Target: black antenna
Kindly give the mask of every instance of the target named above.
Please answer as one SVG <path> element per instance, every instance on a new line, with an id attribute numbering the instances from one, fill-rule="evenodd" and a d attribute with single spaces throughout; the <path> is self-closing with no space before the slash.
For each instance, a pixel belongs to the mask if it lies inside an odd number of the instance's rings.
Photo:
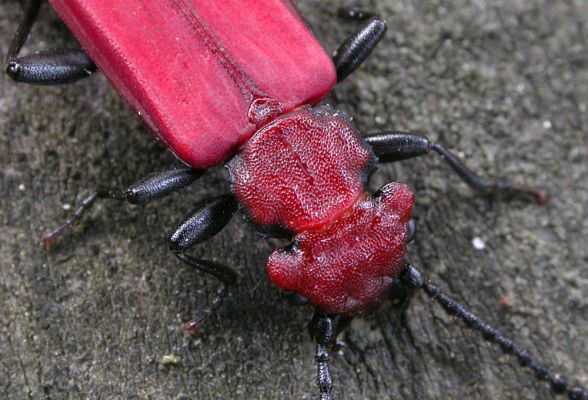
<path id="1" fill-rule="evenodd" d="M 467 326 L 480 332 L 485 340 L 499 345 L 504 353 L 516 357 L 521 366 L 530 368 L 534 373 L 536 378 L 540 381 L 544 381 L 548 382 L 553 392 L 557 394 L 566 394 L 570 400 L 588 400 L 588 391 L 578 386 L 572 387 L 563 376 L 551 372 L 540 362 L 521 346 L 512 340 L 505 337 L 495 328 L 488 324 L 477 315 L 468 310 L 463 304 L 444 293 L 441 288 L 425 280 L 422 272 L 410 264 L 401 277 L 404 284 L 413 289 L 423 289 L 427 295 L 440 304 L 448 314 L 455 316 L 465 322 Z"/>

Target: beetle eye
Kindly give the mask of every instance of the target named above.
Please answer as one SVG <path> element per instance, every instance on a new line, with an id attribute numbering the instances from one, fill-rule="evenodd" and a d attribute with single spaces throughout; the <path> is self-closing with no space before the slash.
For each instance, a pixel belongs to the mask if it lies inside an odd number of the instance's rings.
<path id="1" fill-rule="evenodd" d="M 414 218 L 410 218 L 407 225 L 408 230 L 407 243 L 411 242 L 414 238 L 416 231 L 416 220 L 415 222 Z"/>
<path id="2" fill-rule="evenodd" d="M 299 306 L 305 305 L 309 304 L 309 300 L 305 297 L 301 295 L 296 292 L 290 291 L 283 291 L 282 294 L 283 297 L 289 304 Z"/>

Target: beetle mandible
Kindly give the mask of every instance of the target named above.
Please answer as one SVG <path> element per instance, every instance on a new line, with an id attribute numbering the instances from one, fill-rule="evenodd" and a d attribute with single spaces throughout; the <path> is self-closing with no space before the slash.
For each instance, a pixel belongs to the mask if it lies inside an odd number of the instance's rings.
<path id="1" fill-rule="evenodd" d="M 200 21 L 201 8 L 188 17 L 190 2 L 177 2 L 171 11 L 180 11 L 191 23 L 192 34 L 219 65 L 211 70 L 224 72 L 225 78 L 238 89 L 231 93 L 248 105 L 226 114 L 247 116 L 246 126 L 253 125 L 257 134 L 240 126 L 236 138 L 228 134 L 217 138 L 237 141 L 219 150 L 215 139 L 187 146 L 171 143 L 173 151 L 192 167 L 201 167 L 230 158 L 242 144 L 241 150 L 229 164 L 233 185 L 233 193 L 202 202 L 189 219 L 176 230 L 171 238 L 171 248 L 179 259 L 220 279 L 221 283 L 206 315 L 191 325 L 196 330 L 220 304 L 228 286 L 234 282 L 234 273 L 226 266 L 192 258 L 185 250 L 217 233 L 228 221 L 236 207 L 235 195 L 251 220 L 273 234 L 285 233 L 294 239 L 293 245 L 272 255 L 268 269 L 273 282 L 287 291 L 287 298 L 294 303 L 312 303 L 317 309 L 310 328 L 316 345 L 321 393 L 324 398 L 331 397 L 331 389 L 327 349 L 333 344 L 334 336 L 352 317 L 377 307 L 394 284 L 402 282 L 424 288 L 430 295 L 436 293 L 435 287 L 423 282 L 417 269 L 404 264 L 404 246 L 413 229 L 409 219 L 412 195 L 405 186 L 393 184 L 385 187 L 371 197 L 359 190 L 365 184 L 375 161 L 370 149 L 384 162 L 426 154 L 432 150 L 442 155 L 471 186 L 482 191 L 500 190 L 519 195 L 530 195 L 542 202 L 545 194 L 528 189 L 483 181 L 469 172 L 460 161 L 439 144 L 432 144 L 425 138 L 408 133 L 379 133 L 361 142 L 348 118 L 326 107 L 311 109 L 294 109 L 305 102 L 315 103 L 325 95 L 335 79 L 342 80 L 364 60 L 383 34 L 385 24 L 377 18 L 372 19 L 338 49 L 334 62 L 337 72 L 321 71 L 320 82 L 308 85 L 313 91 L 309 94 L 295 94 L 288 106 L 281 93 L 268 95 L 260 83 L 239 68 L 257 65 L 253 62 L 238 60 L 239 51 L 228 49 L 230 41 L 217 39 L 224 31 L 205 27 L 213 20 Z M 63 83 L 83 77 L 94 69 L 94 64 L 81 52 L 53 52 L 18 60 L 17 53 L 28 31 L 22 28 L 9 55 L 8 70 L 17 80 L 38 83 Z M 129 82 L 133 77 L 140 78 L 136 73 L 119 78 L 115 54 L 97 54 L 109 50 L 108 45 L 91 56 L 115 83 L 131 103 L 166 142 L 183 141 L 173 135 L 178 131 L 166 127 L 182 122 L 165 120 L 168 116 L 151 103 L 154 98 L 139 92 L 150 89 L 146 83 Z M 98 198 L 114 198 L 131 202 L 143 202 L 166 195 L 191 183 L 200 176 L 200 171 L 185 169 L 152 175 L 125 190 L 100 190 L 85 201 L 76 218 Z M 304 36 L 302 48 L 312 52 L 306 60 L 317 61 L 321 68 L 328 70 L 331 64 L 310 37 Z M 307 258 L 344 258 L 320 268 L 329 273 L 317 275 L 313 263 L 297 265 L 295 258 L 302 254 Z M 61 11 L 68 24 L 94 30 L 91 19 L 80 21 L 80 10 Z M 507 344 L 480 323 L 470 319 L 470 324 L 485 331 L 486 336 L 502 342 L 507 351 L 524 358 L 517 347 Z M 350 237 L 363 237 L 362 244 L 370 243 L 362 252 L 345 253 L 346 249 L 355 247 Z M 550 374 L 544 376 L 557 390 L 569 390 Z M 445 306 L 467 319 L 469 315 L 458 306 L 445 302 Z M 73 219 L 45 239 L 48 244 L 57 238 Z M 348 288 L 339 281 L 357 275 L 361 278 Z M 289 155 L 289 161 L 277 177 L 272 174 Z M 274 164 L 255 164 L 257 160 L 275 157 Z M 290 10 L 282 14 L 276 12 L 272 17 L 293 18 Z M 75 32 L 88 50 L 93 44 L 83 41 L 84 32 Z M 334 247 L 321 248 L 325 241 L 341 241 Z M 290 25 L 302 31 L 289 34 L 302 35 L 306 32 L 293 20 Z M 211 160 L 192 159 L 203 156 L 210 157 L 215 152 L 223 154 Z M 286 146 L 299 149 L 290 153 L 280 153 Z M 201 146 L 213 143 L 213 148 L 201 152 Z M 323 282 L 317 287 L 299 281 Z M 314 168 L 312 160 L 327 160 Z M 287 84 L 299 77 L 282 77 Z M 158 92 L 177 94 L 173 88 Z M 300 196 L 299 202 L 289 203 L 294 196 Z M 260 201 L 260 195 L 269 193 L 269 197 Z M 30 10 L 34 10 L 40 2 L 33 2 Z M 300 269 L 303 275 L 289 276 Z M 290 131 L 298 132 L 292 136 L 283 136 Z M 289 171 L 287 182 L 280 179 Z M 139 91 L 119 86 L 127 84 Z M 164 106 L 178 106 L 169 101 Z M 311 172 L 325 169 L 315 176 Z M 203 111 L 203 105 L 192 108 Z M 147 112 L 141 108 L 155 107 Z M 284 142 L 284 137 L 296 140 Z M 332 280 L 335 273 L 343 274 Z M 271 196 L 278 198 L 274 205 Z M 346 263 L 355 257 L 354 264 Z M 99 62 L 101 56 L 108 60 Z"/>

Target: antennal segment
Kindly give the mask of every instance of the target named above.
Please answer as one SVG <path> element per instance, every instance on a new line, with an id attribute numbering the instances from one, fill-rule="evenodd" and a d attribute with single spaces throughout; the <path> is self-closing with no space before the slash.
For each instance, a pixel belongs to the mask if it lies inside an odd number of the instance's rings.
<path id="1" fill-rule="evenodd" d="M 403 283 L 414 289 L 423 289 L 426 294 L 442 306 L 448 314 L 455 316 L 462 320 L 467 326 L 480 332 L 485 340 L 499 345 L 504 353 L 516 357 L 520 365 L 531 369 L 539 381 L 546 381 L 550 386 L 552 391 L 557 394 L 566 394 L 570 400 L 588 400 L 588 391 L 578 386 L 572 387 L 563 376 L 551 372 L 539 361 L 526 350 L 514 341 L 504 336 L 495 328 L 487 323 L 480 317 L 467 309 L 463 304 L 444 293 L 442 289 L 426 280 L 422 272 L 410 264 L 400 277 Z"/>

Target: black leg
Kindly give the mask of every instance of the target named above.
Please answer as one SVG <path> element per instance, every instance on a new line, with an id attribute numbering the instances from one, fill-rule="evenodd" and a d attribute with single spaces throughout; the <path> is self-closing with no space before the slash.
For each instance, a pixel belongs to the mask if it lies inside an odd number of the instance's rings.
<path id="1" fill-rule="evenodd" d="M 6 72 L 14 81 L 34 84 L 51 85 L 69 83 L 87 77 L 97 68 L 84 51 L 67 49 L 61 50 L 50 50 L 23 57 L 17 57 L 27 39 L 32 26 L 38 15 L 42 0 L 30 0 L 25 16 L 10 45 L 8 54 L 6 58 Z"/>
<path id="2" fill-rule="evenodd" d="M 462 320 L 467 326 L 480 332 L 485 340 L 499 345 L 504 353 L 515 356 L 521 366 L 530 368 L 534 372 L 535 376 L 538 380 L 547 382 L 554 393 L 559 394 L 566 394 L 570 400 L 588 400 L 588 391 L 580 387 L 572 387 L 565 378 L 558 374 L 552 373 L 540 362 L 527 351 L 514 341 L 505 337 L 495 328 L 488 324 L 477 315 L 468 310 L 463 304 L 445 294 L 440 288 L 426 280 L 421 272 L 413 266 L 409 266 L 401 276 L 401 280 L 407 287 L 415 289 L 423 289 L 427 295 L 440 304 L 448 314 L 455 316 Z"/>
<path id="3" fill-rule="evenodd" d="M 31 0 L 28 5 L 23 20 L 19 26 L 10 44 L 8 53 L 6 59 L 6 63 L 17 57 L 17 56 L 27 39 L 31 29 L 38 15 L 41 4 L 41 0 Z"/>
<path id="4" fill-rule="evenodd" d="M 227 284 L 221 283 L 218 287 L 216 292 L 213 298 L 209 302 L 208 306 L 201 312 L 199 317 L 193 319 L 186 324 L 186 328 L 190 335 L 194 336 L 201 332 L 204 328 L 208 319 L 219 309 L 223 302 L 223 301 L 227 294 Z"/>
<path id="5" fill-rule="evenodd" d="M 203 171 L 188 169 L 173 170 L 150 174 L 129 186 L 123 190 L 111 188 L 99 188 L 94 192 L 84 199 L 73 215 L 57 228 L 43 237 L 43 243 L 47 249 L 59 238 L 77 221 L 81 219 L 86 211 L 100 198 L 106 198 L 126 201 L 132 204 L 142 204 L 152 200 L 164 197 L 191 184 L 202 175 Z"/>
<path id="6" fill-rule="evenodd" d="M 386 29 L 386 25 L 384 21 L 377 17 L 373 17 L 368 21 L 357 31 L 343 42 L 336 51 L 333 58 L 337 73 L 337 81 L 341 81 L 355 70 L 370 54 L 382 37 Z"/>
<path id="7" fill-rule="evenodd" d="M 203 329 L 208 318 L 221 306 L 223 300 L 227 293 L 227 287 L 236 282 L 236 274 L 231 268 L 224 265 L 209 261 L 195 258 L 185 253 L 190 247 L 210 239 L 226 226 L 237 209 L 237 199 L 232 195 L 222 195 L 202 202 L 196 206 L 190 217 L 176 228 L 169 238 L 169 246 L 179 260 L 192 267 L 216 277 L 221 281 L 215 295 L 208 306 L 201 315 L 188 323 L 187 328 L 192 335 Z"/>
<path id="8" fill-rule="evenodd" d="M 548 195 L 545 191 L 494 181 L 487 181 L 472 172 L 453 154 L 440 144 L 436 143 L 431 143 L 426 137 L 404 132 L 386 132 L 381 134 L 365 137 L 366 142 L 371 145 L 375 153 L 379 158 L 381 162 L 388 162 L 401 160 L 416 157 L 427 154 L 432 150 L 441 155 L 444 159 L 469 187 L 484 194 L 501 193 L 523 198 L 531 198 L 540 204 L 546 203 L 548 199 Z"/>

